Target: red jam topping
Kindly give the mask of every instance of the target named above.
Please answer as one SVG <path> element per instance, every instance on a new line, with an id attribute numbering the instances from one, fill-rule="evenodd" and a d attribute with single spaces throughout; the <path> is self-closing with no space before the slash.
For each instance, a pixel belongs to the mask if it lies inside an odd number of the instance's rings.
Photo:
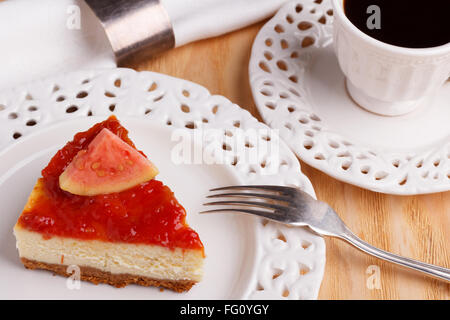
<path id="1" fill-rule="evenodd" d="M 92 196 L 77 196 L 62 190 L 59 186 L 59 176 L 79 151 L 85 149 L 94 138 L 103 128 L 107 128 L 117 135 L 131 146 L 135 147 L 128 137 L 128 131 L 112 116 L 103 122 L 97 124 L 87 131 L 76 134 L 73 141 L 67 143 L 65 147 L 58 151 L 46 168 L 42 172 L 43 177 L 40 181 L 42 188 L 40 195 L 29 209 L 24 211 L 19 219 L 19 224 L 27 229 L 41 233 L 46 237 L 59 236 L 76 238 L 86 240 L 98 240 L 116 242 L 155 244 L 171 248 L 177 247 L 187 249 L 204 249 L 197 233 L 188 226 L 185 221 L 186 215 L 185 209 L 179 204 L 171 190 L 161 182 L 154 179 L 122 192 Z"/>

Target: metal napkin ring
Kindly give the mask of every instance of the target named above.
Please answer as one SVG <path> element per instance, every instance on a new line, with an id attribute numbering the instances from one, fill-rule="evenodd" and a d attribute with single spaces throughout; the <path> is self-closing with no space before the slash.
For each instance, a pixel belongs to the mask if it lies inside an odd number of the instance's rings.
<path id="1" fill-rule="evenodd" d="M 159 0 L 84 0 L 99 19 L 105 31 L 113 50 L 118 65 L 124 64 L 127 60 L 144 59 L 164 51 L 171 49 L 175 46 L 175 37 L 169 16 Z"/>

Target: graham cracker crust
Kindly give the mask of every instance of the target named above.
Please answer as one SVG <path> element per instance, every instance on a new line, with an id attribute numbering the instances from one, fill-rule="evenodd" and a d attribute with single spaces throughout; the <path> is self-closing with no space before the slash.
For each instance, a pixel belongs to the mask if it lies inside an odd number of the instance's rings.
<path id="1" fill-rule="evenodd" d="M 190 290 L 191 288 L 196 282 L 189 280 L 162 280 L 146 277 L 128 274 L 114 274 L 102 271 L 96 268 L 80 266 L 80 279 L 86 281 L 96 284 L 103 283 L 111 285 L 117 288 L 125 287 L 129 284 L 137 284 L 143 286 L 163 287 L 180 293 Z M 41 269 L 50 271 L 58 275 L 69 277 L 73 275 L 66 272 L 68 266 L 60 264 L 49 264 L 42 262 L 21 258 L 22 262 L 27 269 Z"/>

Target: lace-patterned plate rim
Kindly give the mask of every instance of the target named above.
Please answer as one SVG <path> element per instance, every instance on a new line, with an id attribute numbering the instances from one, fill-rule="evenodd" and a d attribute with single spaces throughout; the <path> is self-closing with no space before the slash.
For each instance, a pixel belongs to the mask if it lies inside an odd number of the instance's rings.
<path id="1" fill-rule="evenodd" d="M 224 142 L 214 146 L 215 150 L 223 152 L 223 144 L 227 144 L 224 161 L 242 182 L 248 184 L 279 184 L 299 186 L 314 196 L 314 191 L 310 182 L 301 172 L 299 163 L 295 156 L 283 142 L 277 137 L 277 133 L 255 119 L 250 114 L 222 96 L 212 95 L 204 87 L 188 81 L 152 72 L 138 72 L 128 69 L 114 69 L 112 70 L 92 70 L 75 72 L 26 84 L 6 92 L 0 92 L 0 103 L 3 107 L 0 113 L 0 146 L 3 150 L 0 154 L 5 154 L 26 137 L 31 136 L 54 124 L 72 120 L 115 114 L 119 119 L 140 118 L 151 123 L 159 124 L 171 129 L 180 128 L 193 131 L 203 128 L 213 128 L 223 130 Z M 316 299 L 323 275 L 325 262 L 325 245 L 322 238 L 305 229 L 292 229 L 275 223 L 259 220 L 255 225 L 259 244 L 256 271 L 250 285 L 245 294 L 245 298 L 292 299 Z M 279 139 L 279 159 L 273 160 L 269 154 L 260 153 L 257 165 L 247 164 L 242 151 L 255 144 L 266 144 Z M 233 130 L 261 129 L 256 137 L 244 148 L 235 148 Z M 278 174 L 265 174 L 264 171 L 269 169 L 271 161 L 278 161 L 275 165 L 279 167 Z"/>
<path id="2" fill-rule="evenodd" d="M 333 26 L 333 12 L 330 0 L 296 0 L 288 3 L 280 9 L 276 15 L 263 26 L 254 41 L 249 67 L 250 82 L 255 103 L 265 122 L 273 128 L 279 129 L 279 133 L 298 157 L 310 165 L 339 180 L 381 193 L 404 195 L 424 194 L 450 190 L 450 128 L 443 119 L 450 117 L 449 108 L 445 103 L 450 97 L 450 81 L 429 101 L 431 106 L 428 110 L 425 102 L 418 110 L 404 116 L 384 118 L 363 110 L 348 97 L 341 72 L 333 52 L 332 42 Z M 380 130 L 380 139 L 372 133 Z"/>

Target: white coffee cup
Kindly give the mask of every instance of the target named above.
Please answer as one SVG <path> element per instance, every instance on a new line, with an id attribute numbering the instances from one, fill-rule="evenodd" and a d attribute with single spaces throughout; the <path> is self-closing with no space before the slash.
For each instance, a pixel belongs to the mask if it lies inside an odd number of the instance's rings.
<path id="1" fill-rule="evenodd" d="M 354 101 L 364 108 L 377 114 L 393 116 L 407 113 L 415 109 L 423 99 L 437 91 L 450 76 L 450 43 L 440 46 L 421 49 L 399 47 L 382 42 L 365 34 L 360 30 L 346 17 L 343 7 L 343 0 L 332 0 L 334 12 L 334 21 L 333 34 L 335 50 L 341 68 L 346 77 L 348 91 Z"/>

